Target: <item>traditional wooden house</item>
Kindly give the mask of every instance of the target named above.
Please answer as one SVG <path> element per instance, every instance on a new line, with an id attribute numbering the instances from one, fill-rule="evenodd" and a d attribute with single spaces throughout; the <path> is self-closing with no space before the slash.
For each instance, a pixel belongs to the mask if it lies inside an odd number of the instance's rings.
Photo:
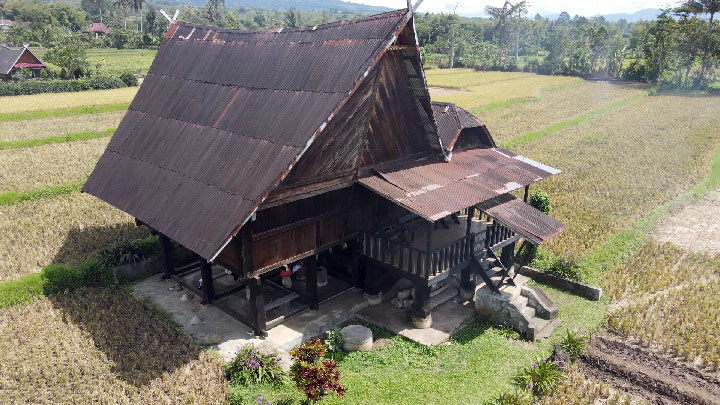
<path id="1" fill-rule="evenodd" d="M 364 18 L 310 27 L 248 32 L 186 23 L 172 24 L 135 99 L 83 189 L 133 216 L 160 235 L 166 258 L 166 277 L 172 277 L 251 326 L 258 335 L 304 308 L 318 308 L 317 260 L 344 262 L 349 286 L 363 287 L 370 296 L 380 293 L 384 274 L 411 279 L 416 289 L 411 318 L 419 328 L 431 322 L 429 300 L 431 288 L 451 275 L 461 274 L 463 288 L 472 289 L 473 274 L 479 274 L 496 290 L 503 283 L 512 283 L 512 275 L 505 271 L 500 279 L 490 279 L 477 262 L 522 238 L 537 244 L 561 231 L 562 225 L 509 194 L 558 172 L 554 169 L 497 147 L 482 122 L 456 105 L 430 102 L 411 11 L 399 10 Z M 282 296 L 276 296 L 278 272 L 301 262 L 307 280 Z M 200 261 L 179 268 L 172 261 L 173 241 L 195 253 Z M 248 290 L 248 306 L 242 309 L 231 308 L 222 301 L 233 292 Z M 306 305 L 268 320 L 266 315 L 291 298 Z M 201 292 L 189 274 L 201 274 Z M 220 289 L 219 280 L 231 278 L 237 281 Z M 507 260 L 514 250 L 503 249 Z"/>
<path id="2" fill-rule="evenodd" d="M 92 22 L 87 29 L 82 32 L 88 33 L 88 37 L 91 41 L 94 38 L 99 38 L 106 35 L 110 34 L 109 30 L 105 24 L 100 22 Z"/>
<path id="3" fill-rule="evenodd" d="M 12 80 L 14 75 L 19 69 L 26 68 L 32 72 L 32 77 L 38 77 L 41 70 L 47 68 L 34 53 L 26 46 L 16 49 L 10 48 L 3 45 L 0 49 L 0 80 Z"/>

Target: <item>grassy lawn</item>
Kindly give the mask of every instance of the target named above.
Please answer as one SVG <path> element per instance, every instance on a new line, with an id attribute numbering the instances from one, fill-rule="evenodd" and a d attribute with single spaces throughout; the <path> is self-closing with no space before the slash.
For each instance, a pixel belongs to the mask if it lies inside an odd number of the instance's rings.
<path id="1" fill-rule="evenodd" d="M 563 126 L 525 143 L 517 152 L 564 171 L 538 186 L 551 194 L 554 217 L 567 224 L 570 229 L 546 246 L 551 252 L 591 255 L 607 249 L 608 241 L 624 238 L 628 228 L 660 205 L 681 195 L 704 176 L 714 151 L 720 148 L 720 98 L 678 93 L 654 95 L 575 121 L 580 116 L 645 92 L 642 86 L 581 81 L 571 77 L 552 77 L 529 74 L 435 69 L 427 72 L 429 85 L 466 90 L 437 97 L 475 111 L 497 139 L 506 141 L 567 121 Z M 300 399 L 302 394 L 291 385 L 228 387 L 216 358 L 185 339 L 153 311 L 147 310 L 121 289 L 81 289 L 0 310 L 0 359 L 0 404 L 25 399 L 35 402 L 218 403 L 230 398 L 232 402 L 254 404 L 258 395 Z M 323 403 L 480 403 L 513 388 L 511 381 L 518 369 L 548 354 L 567 328 L 596 329 L 604 325 L 611 303 L 638 298 L 642 287 L 659 293 L 677 285 L 671 247 L 649 244 L 641 248 L 629 262 L 612 273 L 613 257 L 595 258 L 602 268 L 593 281 L 624 289 L 607 289 L 609 297 L 595 303 L 543 285 L 544 290 L 560 309 L 561 327 L 547 340 L 531 343 L 513 339 L 513 334 L 477 319 L 451 339 L 450 344 L 428 348 L 374 327 L 380 346 L 370 352 L 337 355 L 343 383 L 348 389 L 344 402 L 331 397 Z M 88 175 L 109 138 L 0 150 L 0 281 L 26 282 L 20 278 L 53 263 L 77 265 L 114 241 L 147 236 L 145 229 L 136 228 L 131 217 L 90 196 L 77 193 L 77 186 Z M 84 131 L 103 131 L 116 126 L 138 88 L 0 98 L 0 141 L 25 141 Z M 663 293 L 666 301 L 639 300 L 610 312 L 613 328 L 672 350 L 674 337 L 698 339 L 698 328 L 680 318 L 692 319 L 692 311 L 705 311 L 719 291 L 710 284 L 693 298 L 683 291 Z M 568 398 L 584 398 L 588 403 L 599 395 L 574 371 L 554 396 L 544 403 L 563 403 Z M 91 58 L 111 60 L 113 68 L 152 61 L 147 51 L 91 50 Z M 718 269 L 717 260 L 690 255 L 677 269 L 685 280 L 701 268 Z M 682 332 L 674 335 L 665 325 L 643 328 L 645 322 L 660 324 L 663 317 Z M 83 109 L 95 108 L 115 107 L 92 114 Z M 719 331 L 720 325 L 706 324 L 705 329 Z M 710 339 L 706 342 L 720 347 L 720 342 Z M 687 300 L 687 310 L 677 307 Z M 646 227 L 635 229 L 644 235 Z"/>

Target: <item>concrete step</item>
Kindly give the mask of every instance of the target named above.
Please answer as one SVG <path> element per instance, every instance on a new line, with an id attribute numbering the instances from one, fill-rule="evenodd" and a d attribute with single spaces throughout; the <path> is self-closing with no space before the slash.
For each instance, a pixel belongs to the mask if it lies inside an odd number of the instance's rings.
<path id="1" fill-rule="evenodd" d="M 527 306 L 525 306 L 521 311 L 523 314 L 529 318 L 534 319 L 540 319 L 535 317 L 536 313 L 536 312 L 534 308 Z"/>
<path id="2" fill-rule="evenodd" d="M 430 304 L 431 310 L 439 306 L 452 299 L 458 295 L 458 288 L 451 288 L 444 289 L 444 290 L 430 299 Z"/>
<path id="3" fill-rule="evenodd" d="M 559 318 L 552 321 L 550 321 L 538 318 L 534 318 L 544 323 L 544 326 L 538 330 L 536 328 L 535 335 L 535 340 L 543 339 L 549 337 L 552 333 L 562 322 Z"/>
<path id="4" fill-rule="evenodd" d="M 528 298 L 521 295 L 511 301 L 511 303 L 521 310 L 527 307 L 528 302 Z"/>

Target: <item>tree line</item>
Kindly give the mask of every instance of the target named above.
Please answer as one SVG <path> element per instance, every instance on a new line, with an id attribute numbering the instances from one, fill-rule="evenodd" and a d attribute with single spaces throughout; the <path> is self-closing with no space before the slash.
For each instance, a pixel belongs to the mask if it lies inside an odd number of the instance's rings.
<path id="1" fill-rule="evenodd" d="M 720 0 L 688 0 L 664 11 L 654 20 L 629 23 L 625 21 L 611 22 L 601 17 L 589 18 L 562 13 L 554 20 L 537 15 L 529 18 L 527 1 L 505 2 L 502 7 L 486 7 L 487 18 L 467 18 L 451 13 L 418 13 L 416 20 L 418 35 L 426 63 L 446 68 L 465 67 L 483 70 L 524 71 L 546 74 L 575 75 L 585 77 L 630 79 L 686 88 L 719 88 L 717 76 L 720 65 L 720 27 L 715 17 L 720 10 Z M 158 10 L 174 11 L 177 3 L 148 3 L 144 0 L 81 0 L 79 6 L 65 3 L 42 3 L 17 0 L 0 0 L 0 17 L 16 21 L 7 32 L 0 32 L 0 43 L 52 46 L 68 36 L 77 35 L 79 41 L 84 39 L 78 34 L 92 22 L 104 22 L 112 33 L 104 38 L 86 40 L 89 46 L 124 48 L 156 48 L 169 24 Z M 312 11 L 226 8 L 223 0 L 208 0 L 205 6 L 181 5 L 180 20 L 235 29 L 266 29 L 320 24 L 357 17 L 361 15 L 334 10 Z"/>

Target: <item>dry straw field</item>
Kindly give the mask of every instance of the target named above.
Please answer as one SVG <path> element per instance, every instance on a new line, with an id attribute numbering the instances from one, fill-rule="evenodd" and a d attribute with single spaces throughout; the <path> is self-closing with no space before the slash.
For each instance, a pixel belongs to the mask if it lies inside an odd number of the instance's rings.
<path id="1" fill-rule="evenodd" d="M 481 72 L 460 69 L 427 71 L 430 86 L 447 88 L 432 98 L 457 103 L 482 118 L 497 141 L 529 157 L 560 169 L 564 172 L 539 186 L 552 197 L 553 216 L 569 226 L 569 230 L 543 248 L 557 255 L 589 255 L 663 203 L 676 198 L 704 177 L 715 150 L 720 149 L 720 99 L 703 95 L 661 92 L 650 96 L 647 86 L 626 83 L 591 82 L 569 77 L 552 77 L 521 73 Z M 123 289 L 81 289 L 0 310 L 0 403 L 37 402 L 204 403 L 224 402 L 229 394 L 217 359 L 182 336 L 166 320 L 136 302 Z M 132 218 L 92 197 L 78 193 L 78 186 L 51 197 L 33 191 L 83 183 L 109 140 L 104 138 L 0 150 L 0 194 L 10 196 L 0 200 L 0 282 L 18 279 L 53 263 L 76 265 L 115 241 L 146 236 L 146 231 L 135 227 Z M 650 241 L 626 252 L 630 259 L 618 269 L 607 268 L 602 280 L 610 302 L 593 303 L 553 292 L 567 325 L 600 328 L 610 303 L 607 327 L 711 370 L 719 366 L 720 328 L 717 304 L 719 259 Z M 124 112 L 120 110 L 83 113 L 85 107 L 125 105 L 130 102 L 137 88 L 117 90 L 0 98 L 0 141 L 21 141 L 88 131 L 104 131 L 116 127 Z M 579 369 L 572 369 L 564 383 L 543 403 L 627 403 L 623 393 L 585 377 Z M 352 362 L 340 366 L 353 382 L 376 378 L 378 383 L 349 388 L 347 403 L 365 403 L 371 398 L 399 398 L 405 388 Z M 516 367 L 531 353 L 550 349 L 550 344 L 523 346 L 508 340 L 501 349 L 508 352 L 506 368 Z M 434 384 L 414 384 L 415 396 L 436 399 L 457 397 L 460 393 L 433 391 Z M 509 378 L 488 389 L 474 388 L 471 401 L 483 401 L 512 386 Z M 472 366 L 486 371 L 504 366 L 473 359 Z M 436 378 L 431 370 L 418 368 L 418 378 Z M 396 358 L 380 359 L 390 368 Z M 469 342 L 483 338 L 480 333 L 467 338 Z"/>

